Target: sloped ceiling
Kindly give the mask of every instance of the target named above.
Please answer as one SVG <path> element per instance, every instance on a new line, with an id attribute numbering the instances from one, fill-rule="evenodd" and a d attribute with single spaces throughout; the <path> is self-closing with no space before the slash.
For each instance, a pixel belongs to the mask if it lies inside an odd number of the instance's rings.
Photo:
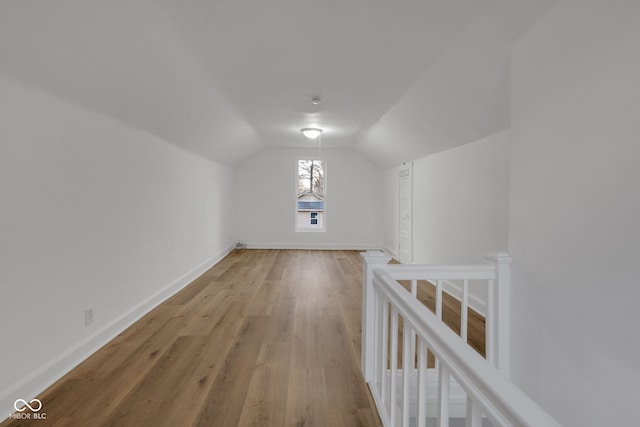
<path id="1" fill-rule="evenodd" d="M 266 145 L 292 147 L 309 145 L 298 130 L 309 125 L 324 128 L 322 146 L 354 147 L 382 167 L 471 141 L 509 126 L 509 47 L 514 37 L 552 1 L 516 0 L 278 0 L 263 2 L 244 0 L 55 0 L 1 1 L 0 6 L 0 72 L 154 134 L 170 142 L 224 163 L 234 163 Z M 315 107 L 310 101 L 312 96 L 322 96 L 322 103 Z"/>
<path id="2" fill-rule="evenodd" d="M 476 140 L 510 127 L 510 50 L 512 41 L 541 9 L 539 5 L 521 5 L 511 4 L 487 10 L 477 16 L 458 36 L 439 57 L 435 59 L 421 76 L 387 112 L 380 120 L 371 126 L 359 140 L 356 147 L 372 161 L 382 166 L 391 166 Z"/>

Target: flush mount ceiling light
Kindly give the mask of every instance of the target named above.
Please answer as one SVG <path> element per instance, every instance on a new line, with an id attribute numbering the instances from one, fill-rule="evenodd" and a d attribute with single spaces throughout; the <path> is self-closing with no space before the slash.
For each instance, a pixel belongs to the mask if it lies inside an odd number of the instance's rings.
<path id="1" fill-rule="evenodd" d="M 311 139 L 315 139 L 322 133 L 322 129 L 318 128 L 302 128 L 301 131 L 306 138 Z"/>

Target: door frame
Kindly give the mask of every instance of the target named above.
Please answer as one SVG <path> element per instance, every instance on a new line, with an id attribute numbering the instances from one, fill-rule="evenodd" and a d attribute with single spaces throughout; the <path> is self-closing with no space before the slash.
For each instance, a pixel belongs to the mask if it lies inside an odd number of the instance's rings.
<path id="1" fill-rule="evenodd" d="M 412 201 L 413 191 L 413 162 L 408 162 L 398 167 L 396 177 L 397 177 L 398 191 L 398 259 L 402 264 L 413 264 L 413 205 Z"/>

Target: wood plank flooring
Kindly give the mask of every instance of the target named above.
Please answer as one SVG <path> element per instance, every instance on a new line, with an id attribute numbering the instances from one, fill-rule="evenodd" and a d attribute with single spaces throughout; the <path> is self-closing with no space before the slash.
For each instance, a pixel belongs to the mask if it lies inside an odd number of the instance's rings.
<path id="1" fill-rule="evenodd" d="M 378 426 L 380 422 L 359 368 L 360 349 L 361 261 L 356 251 L 306 251 L 245 250 L 235 251 L 187 287 L 149 313 L 39 396 L 47 415 L 47 420 L 6 420 L 1 427 L 51 426 Z"/>
<path id="2" fill-rule="evenodd" d="M 187 287 L 149 313 L 53 385 L 39 396 L 47 415 L 46 420 L 6 420 L 0 427 L 55 426 L 380 426 L 374 404 L 360 373 L 361 261 L 357 251 L 248 250 L 233 252 Z M 429 297 L 426 293 L 423 298 L 428 306 Z"/>

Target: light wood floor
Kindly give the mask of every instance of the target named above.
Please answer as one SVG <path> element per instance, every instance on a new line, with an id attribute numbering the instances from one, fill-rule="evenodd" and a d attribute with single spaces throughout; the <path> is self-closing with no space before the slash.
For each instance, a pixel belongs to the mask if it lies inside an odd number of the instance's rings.
<path id="1" fill-rule="evenodd" d="M 187 287 L 137 322 L 39 396 L 47 415 L 47 420 L 6 420 L 0 427 L 47 426 L 335 426 L 379 426 L 380 422 L 370 395 L 360 373 L 361 261 L 357 251 L 236 250 Z M 429 294 L 423 297 L 428 306 Z"/>
<path id="2" fill-rule="evenodd" d="M 232 253 L 189 286 L 155 309 L 39 396 L 47 415 L 47 421 L 14 420 L 1 426 L 234 426 L 373 426 L 380 425 L 374 406 L 360 374 L 361 262 L 356 251 L 301 251 L 245 250 Z"/>

